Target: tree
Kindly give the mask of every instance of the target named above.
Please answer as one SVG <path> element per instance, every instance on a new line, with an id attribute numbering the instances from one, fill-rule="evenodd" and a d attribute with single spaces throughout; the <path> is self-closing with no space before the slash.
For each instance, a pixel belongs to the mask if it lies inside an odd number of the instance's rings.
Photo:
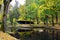
<path id="1" fill-rule="evenodd" d="M 13 6 L 13 11 L 10 11 L 9 16 L 11 24 L 11 25 L 15 25 L 13 26 L 17 25 L 13 23 L 16 23 L 16 22 L 18 19 L 20 15 L 18 11 L 18 1 L 15 0 L 16 3 L 14 7 Z M 15 22 L 14 21 L 15 19 Z"/>
<path id="2" fill-rule="evenodd" d="M 27 19 L 31 20 L 35 21 L 34 20 L 38 23 L 37 24 L 41 23 L 39 21 L 40 19 L 43 23 L 44 22 L 45 25 L 48 25 L 51 21 L 51 23 L 54 27 L 55 19 L 57 24 L 58 22 L 58 15 L 60 8 L 59 9 L 60 5 L 59 7 L 60 3 L 60 0 L 55 1 L 57 0 L 27 0 L 25 5 L 27 6 L 24 6 L 24 10 L 27 11 L 25 13 L 27 14 L 24 14 L 25 20 L 29 20 Z M 33 15 L 33 16 L 32 17 L 32 15 Z M 50 21 L 50 22 L 49 23 L 49 21 Z"/>
<path id="3" fill-rule="evenodd" d="M 26 20 L 25 17 L 25 13 L 26 12 L 25 8 L 26 10 L 25 5 L 21 5 L 18 10 L 20 14 L 19 20 Z"/>
<path id="4" fill-rule="evenodd" d="M 45 0 L 45 3 L 42 9 L 44 9 L 45 12 L 43 13 L 46 14 L 45 17 L 46 17 L 46 15 L 51 15 L 52 18 L 52 24 L 54 26 L 54 18 L 56 16 L 56 22 L 58 22 L 58 16 L 57 16 L 57 11 L 56 10 L 57 8 L 56 8 L 56 3 L 58 3 L 58 2 L 56 2 L 56 0 L 50 0 L 48 1 L 48 0 Z M 46 9 L 48 9 L 47 11 Z M 41 8 L 40 9 L 41 9 Z M 52 10 L 52 11 L 51 11 Z M 46 19 L 46 18 L 45 18 Z"/>
<path id="5" fill-rule="evenodd" d="M 4 33 L 6 30 L 6 26 L 7 28 L 6 21 L 8 11 L 8 7 L 10 3 L 12 0 L 5 0 L 3 1 L 4 5 L 4 11 L 2 20 L 2 24 L 1 29 Z"/>
<path id="6" fill-rule="evenodd" d="M 0 0 L 0 11 L 1 9 L 1 5 L 3 2 L 3 0 Z"/>
<path id="7" fill-rule="evenodd" d="M 37 13 L 38 7 L 37 3 L 35 1 L 37 0 L 30 0 L 30 3 L 26 5 L 26 12 L 28 15 L 29 16 L 25 15 L 29 18 L 30 18 L 30 20 L 36 21 L 38 25 L 38 17 Z M 28 3 L 28 2 L 27 1 L 27 3 Z M 32 17 L 32 15 L 33 15 L 33 16 Z"/>

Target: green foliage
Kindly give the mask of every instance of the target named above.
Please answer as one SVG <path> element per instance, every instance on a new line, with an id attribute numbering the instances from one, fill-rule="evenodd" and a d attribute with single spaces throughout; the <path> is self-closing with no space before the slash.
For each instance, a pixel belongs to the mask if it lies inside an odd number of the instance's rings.
<path id="1" fill-rule="evenodd" d="M 26 4 L 25 5 L 21 5 L 19 9 L 20 10 L 20 14 L 21 14 L 20 19 L 22 19 L 22 20 L 30 20 L 30 21 L 33 20 L 33 21 L 36 21 L 36 20 L 39 21 L 39 20 L 43 22 L 45 20 L 49 21 L 49 20 L 53 20 L 51 19 L 52 18 L 52 14 L 54 17 L 55 18 L 57 13 L 60 13 L 59 11 L 60 11 L 60 0 L 58 0 L 56 1 L 56 0 L 26 0 Z M 46 19 L 46 16 L 49 17 Z M 48 19 L 50 19 L 48 20 Z"/>
<path id="2" fill-rule="evenodd" d="M 12 25 L 15 18 L 17 21 L 20 15 L 17 9 L 15 11 L 14 9 L 12 13 L 12 10 L 9 15 L 10 21 L 12 23 Z"/>
<path id="3" fill-rule="evenodd" d="M 0 4 L 3 4 L 3 0 L 0 0 Z"/>

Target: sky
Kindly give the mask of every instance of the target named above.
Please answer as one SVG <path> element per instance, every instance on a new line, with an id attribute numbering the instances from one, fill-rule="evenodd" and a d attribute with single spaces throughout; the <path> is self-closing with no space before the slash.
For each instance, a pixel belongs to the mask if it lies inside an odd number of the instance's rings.
<path id="1" fill-rule="evenodd" d="M 19 4 L 18 5 L 18 6 L 23 5 L 25 4 L 25 0 L 17 0 Z M 14 7 L 15 5 L 15 0 L 12 0 L 10 4 Z"/>

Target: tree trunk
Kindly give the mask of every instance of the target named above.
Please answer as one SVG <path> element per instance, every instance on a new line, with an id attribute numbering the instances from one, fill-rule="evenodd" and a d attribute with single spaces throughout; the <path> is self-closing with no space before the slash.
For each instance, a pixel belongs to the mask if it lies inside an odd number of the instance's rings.
<path id="1" fill-rule="evenodd" d="M 4 11 L 2 21 L 1 29 L 4 33 L 6 30 L 7 25 L 6 22 L 8 10 L 8 7 L 10 2 L 8 2 L 5 0 L 4 1 Z"/>
<path id="2" fill-rule="evenodd" d="M 58 22 L 58 14 L 56 12 L 55 16 L 56 14 L 56 25 Z"/>
<path id="3" fill-rule="evenodd" d="M 45 19 L 46 22 L 47 27 L 48 25 L 48 16 L 46 14 L 46 21 Z"/>
<path id="4" fill-rule="evenodd" d="M 54 26 L 54 17 L 52 13 L 52 26 Z"/>
<path id="5" fill-rule="evenodd" d="M 1 3 L 0 5 L 0 12 L 1 10 Z"/>
<path id="6" fill-rule="evenodd" d="M 36 21 L 37 19 L 37 24 L 39 24 L 39 18 L 37 16 Z"/>
<path id="7" fill-rule="evenodd" d="M 44 20 L 44 25 L 46 25 L 45 18 Z"/>

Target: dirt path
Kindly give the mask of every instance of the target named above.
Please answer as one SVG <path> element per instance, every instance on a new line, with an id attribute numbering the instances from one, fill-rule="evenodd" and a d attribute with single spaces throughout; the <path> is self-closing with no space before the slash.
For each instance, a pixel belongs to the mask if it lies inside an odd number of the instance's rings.
<path id="1" fill-rule="evenodd" d="M 17 39 L 13 37 L 6 33 L 4 33 L 0 31 L 0 40 L 17 40 Z"/>

